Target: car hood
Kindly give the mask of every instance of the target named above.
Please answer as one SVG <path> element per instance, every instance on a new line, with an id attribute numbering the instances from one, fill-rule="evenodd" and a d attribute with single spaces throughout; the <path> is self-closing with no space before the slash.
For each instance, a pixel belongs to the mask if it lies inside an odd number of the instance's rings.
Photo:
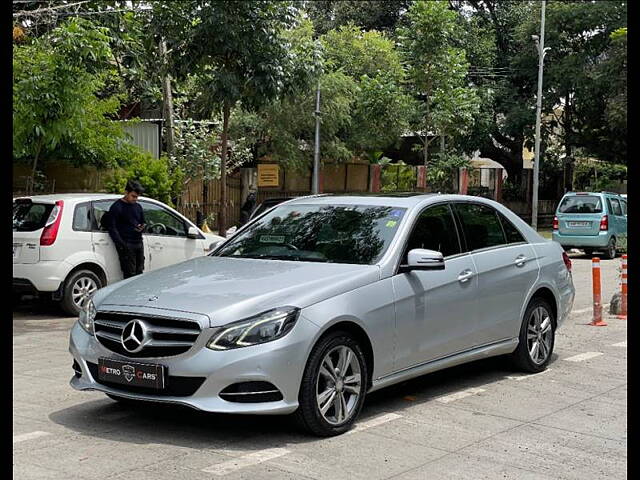
<path id="1" fill-rule="evenodd" d="M 269 309 L 289 305 L 301 308 L 379 280 L 380 273 L 378 266 L 216 257 L 205 256 L 196 258 L 119 282 L 100 290 L 96 295 L 95 302 L 99 310 L 109 306 L 130 307 L 129 311 L 135 311 L 139 308 L 188 312 L 208 316 L 211 327 L 221 325 L 257 314 Z"/>

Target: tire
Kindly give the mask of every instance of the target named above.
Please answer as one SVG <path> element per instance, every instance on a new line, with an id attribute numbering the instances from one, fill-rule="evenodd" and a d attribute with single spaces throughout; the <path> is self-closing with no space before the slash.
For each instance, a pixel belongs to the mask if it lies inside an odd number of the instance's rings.
<path id="1" fill-rule="evenodd" d="M 604 258 L 609 259 L 615 259 L 615 258 L 617 254 L 616 241 L 615 237 L 612 237 L 609 241 L 605 250 L 604 254 Z"/>
<path id="2" fill-rule="evenodd" d="M 87 296 L 92 294 L 103 286 L 99 277 L 92 271 L 83 269 L 71 273 L 66 279 L 63 294 L 60 305 L 64 311 L 73 316 L 78 316 L 82 307 L 78 305 L 79 296 L 84 295 L 85 301 Z"/>
<path id="3" fill-rule="evenodd" d="M 311 352 L 303 376 L 299 396 L 299 407 L 295 414 L 298 423 L 306 430 L 315 435 L 325 437 L 339 435 L 349 430 L 362 409 L 368 385 L 368 373 L 367 366 L 361 345 L 347 332 L 336 331 L 320 339 Z M 342 362 L 347 358 L 351 358 L 345 370 L 341 368 Z M 334 367 L 333 376 L 329 375 L 329 361 Z M 324 401 L 323 406 L 328 406 L 323 414 L 319 405 Z M 341 417 L 341 413 L 346 406 L 346 413 Z M 323 396 L 318 393 L 330 392 Z M 352 390 L 359 389 L 357 394 Z"/>
<path id="4" fill-rule="evenodd" d="M 555 329 L 556 321 L 551 307 L 548 302 L 540 297 L 534 297 L 530 302 L 525 312 L 520 331 L 518 348 L 511 354 L 511 359 L 514 365 L 520 370 L 531 373 L 537 373 L 545 370 L 552 356 L 555 340 Z M 533 349 L 536 340 L 539 345 L 537 349 Z M 529 335 L 536 335 L 536 337 L 529 339 Z M 540 318 L 539 322 L 536 318 Z"/>

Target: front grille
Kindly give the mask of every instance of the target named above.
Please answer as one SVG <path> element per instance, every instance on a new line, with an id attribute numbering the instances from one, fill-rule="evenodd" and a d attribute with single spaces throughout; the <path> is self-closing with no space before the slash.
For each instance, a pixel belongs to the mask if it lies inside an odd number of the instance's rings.
<path id="1" fill-rule="evenodd" d="M 91 374 L 95 381 L 103 385 L 126 392 L 144 394 L 158 396 L 166 396 L 185 397 L 193 395 L 203 383 L 207 377 L 195 377 L 169 376 L 165 378 L 165 388 L 161 390 L 135 386 L 126 385 L 104 381 L 99 379 L 98 372 L 98 365 L 87 361 L 87 365 Z"/>
<path id="2" fill-rule="evenodd" d="M 232 384 L 221 391 L 219 395 L 226 401 L 240 403 L 257 403 L 279 401 L 283 399 L 281 392 L 272 383 L 261 381 L 251 381 Z"/>
<path id="3" fill-rule="evenodd" d="M 166 357 L 173 356 L 186 352 L 191 348 L 201 331 L 200 325 L 194 321 L 165 317 L 140 315 L 127 313 L 107 312 L 98 312 L 95 318 L 94 325 L 96 337 L 101 344 L 112 351 L 130 358 Z M 124 348 L 121 341 L 122 331 L 129 322 L 135 319 L 143 320 L 150 335 L 151 339 L 141 351 L 133 353 Z"/>
<path id="4" fill-rule="evenodd" d="M 76 378 L 80 378 L 82 375 L 82 371 L 80 366 L 76 360 L 74 358 L 73 362 L 72 367 L 74 371 L 74 374 Z"/>

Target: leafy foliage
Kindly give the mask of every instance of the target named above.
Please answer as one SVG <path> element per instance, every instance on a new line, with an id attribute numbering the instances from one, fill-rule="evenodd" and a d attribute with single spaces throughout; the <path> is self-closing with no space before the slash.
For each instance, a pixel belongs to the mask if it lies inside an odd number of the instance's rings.
<path id="1" fill-rule="evenodd" d="M 435 133 L 442 136 L 463 134 L 472 123 L 479 108 L 479 101 L 474 91 L 464 83 L 469 67 L 464 50 L 456 45 L 456 38 L 461 36 L 460 27 L 456 20 L 456 13 L 448 8 L 448 4 L 443 1 L 419 1 L 413 3 L 408 12 L 408 26 L 399 29 L 399 36 L 408 72 L 408 78 L 417 97 L 421 102 L 419 122 L 416 126 L 424 144 L 424 162 L 428 164 L 428 147 Z"/>
<path id="2" fill-rule="evenodd" d="M 153 198 L 173 206 L 172 200 L 178 194 L 182 186 L 182 180 L 183 174 L 179 168 L 175 168 L 171 169 L 168 159 L 164 156 L 158 159 L 153 158 L 148 152 L 135 154 L 126 165 L 115 170 L 105 184 L 106 189 L 112 193 L 123 193 L 128 180 L 132 179 L 136 179 L 142 184 L 145 189 L 145 196 Z"/>
<path id="3" fill-rule="evenodd" d="M 76 165 L 89 164 L 101 167 L 115 166 L 124 162 L 135 150 L 126 140 L 124 131 L 119 123 L 111 121 L 108 117 L 116 112 L 120 104 L 119 96 L 100 98 L 96 95 L 104 85 L 108 62 L 111 58 L 108 35 L 104 29 L 95 27 L 91 22 L 80 19 L 72 19 L 44 36 L 24 45 L 14 45 L 13 120 L 13 153 L 16 160 L 33 162 L 34 173 L 39 163 L 50 159 L 65 159 Z"/>

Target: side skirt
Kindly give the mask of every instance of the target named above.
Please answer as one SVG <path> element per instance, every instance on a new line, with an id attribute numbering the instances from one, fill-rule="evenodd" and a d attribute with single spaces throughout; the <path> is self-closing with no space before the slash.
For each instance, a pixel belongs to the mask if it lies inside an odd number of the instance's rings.
<path id="1" fill-rule="evenodd" d="M 485 358 L 512 353 L 518 345 L 519 339 L 516 337 L 485 345 L 420 364 L 389 374 L 374 380 L 369 391 L 370 392 L 429 373 L 448 368 L 461 364 Z"/>

